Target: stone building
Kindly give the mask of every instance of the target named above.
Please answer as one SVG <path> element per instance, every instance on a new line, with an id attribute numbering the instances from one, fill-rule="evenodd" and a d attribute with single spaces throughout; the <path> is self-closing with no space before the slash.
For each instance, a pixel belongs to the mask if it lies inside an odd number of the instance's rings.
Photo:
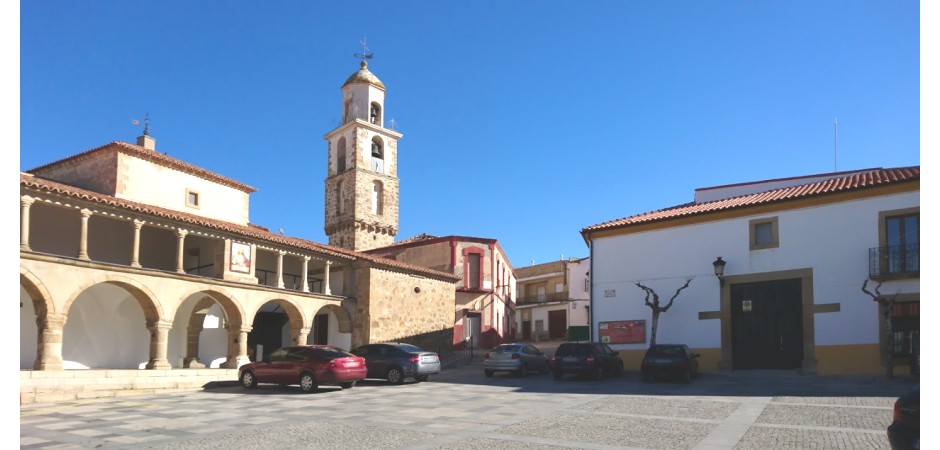
<path id="1" fill-rule="evenodd" d="M 496 239 L 460 236 L 439 237 L 423 234 L 386 247 L 370 250 L 367 253 L 393 260 L 421 266 L 440 271 L 451 273 L 458 278 L 452 324 L 454 331 L 453 341 L 456 348 L 472 347 L 489 348 L 516 338 L 516 307 L 512 294 L 516 288 L 516 274 L 508 258 Z"/>
<path id="2" fill-rule="evenodd" d="M 125 390 L 151 391 L 204 385 L 207 380 L 236 378 L 235 367 L 286 344 L 321 343 L 347 348 L 376 341 L 405 341 L 447 353 L 453 340 L 453 308 L 458 277 L 450 273 L 274 233 L 249 222 L 249 197 L 255 188 L 156 151 L 156 143 L 146 130 L 136 143 L 114 142 L 20 173 L 20 329 L 21 390 L 25 402 L 110 395 Z M 356 136 L 380 137 L 387 172 L 365 170 L 361 163 L 377 170 L 376 157 L 367 146 L 372 160 L 349 156 L 349 171 L 331 165 L 327 197 L 343 190 L 329 188 L 345 182 L 397 196 L 394 162 L 396 133 L 380 127 L 383 99 L 359 82 L 366 65 L 343 86 L 346 111 L 358 111 L 360 87 L 378 107 L 374 122 L 355 117 L 327 136 L 348 136 L 351 145 L 359 145 Z M 397 199 L 375 209 L 348 205 L 355 214 L 326 217 L 330 241 L 354 247 L 391 241 L 397 227 Z"/>

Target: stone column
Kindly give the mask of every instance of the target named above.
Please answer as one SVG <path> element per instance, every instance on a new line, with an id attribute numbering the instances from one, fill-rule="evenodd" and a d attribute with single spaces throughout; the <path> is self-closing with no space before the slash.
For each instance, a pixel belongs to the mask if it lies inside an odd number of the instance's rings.
<path id="1" fill-rule="evenodd" d="M 34 370 L 63 370 L 62 347 L 64 326 L 67 318 L 63 316 L 45 315 L 36 318 L 39 333 L 38 352 L 37 357 L 34 363 Z"/>
<path id="2" fill-rule="evenodd" d="M 131 260 L 130 266 L 137 268 L 140 268 L 141 266 L 139 262 L 140 238 L 141 229 L 144 221 L 134 219 L 133 223 L 134 231 L 133 236 L 133 240 Z"/>
<path id="3" fill-rule="evenodd" d="M 177 262 L 176 273 L 185 273 L 184 265 L 184 244 L 185 238 L 188 233 L 188 231 L 181 229 L 177 229 L 177 236 L 178 239 L 177 244 Z"/>
<path id="4" fill-rule="evenodd" d="M 20 248 L 21 250 L 30 251 L 31 249 L 29 245 L 30 207 L 35 201 L 35 198 L 25 195 L 21 197 L 21 241 Z"/>
<path id="5" fill-rule="evenodd" d="M 228 359 L 223 363 L 221 367 L 228 368 L 237 368 L 251 361 L 247 356 L 248 343 L 247 334 L 251 331 L 251 327 L 236 327 L 225 325 L 228 331 L 229 343 Z M 262 355 L 256 355 L 256 360 L 260 360 Z"/>
<path id="6" fill-rule="evenodd" d="M 304 256 L 302 266 L 302 292 L 309 292 L 308 268 L 309 262 L 311 258 L 308 256 Z"/>
<path id="7" fill-rule="evenodd" d="M 147 328 L 151 331 L 150 346 L 150 359 L 146 366 L 146 369 L 161 370 L 171 369 L 172 368 L 167 359 L 168 335 L 169 331 L 172 327 L 172 323 L 160 320 L 155 321 L 147 320 Z"/>
<path id="8" fill-rule="evenodd" d="M 292 330 L 292 335 L 293 341 L 295 345 L 306 345 L 309 336 L 310 328 L 301 328 L 296 330 Z"/>
<path id="9" fill-rule="evenodd" d="M 278 251 L 277 262 L 277 288 L 282 289 L 285 287 L 283 280 L 283 259 L 286 252 L 284 251 Z"/>
<path id="10" fill-rule="evenodd" d="M 186 368 L 205 368 L 205 365 L 198 361 L 199 343 L 199 338 L 203 329 L 202 325 L 191 326 L 187 327 L 187 350 L 183 366 Z M 199 316 L 204 318 L 204 314 Z"/>
<path id="11" fill-rule="evenodd" d="M 332 261 L 326 261 L 324 271 L 324 280 L 323 295 L 331 295 L 330 284 L 330 272 Z"/>
<path id="12" fill-rule="evenodd" d="M 81 215 L 81 229 L 78 258 L 84 260 L 88 260 L 90 259 L 87 252 L 88 225 L 89 219 L 92 215 L 92 211 L 88 209 L 83 209 L 80 211 Z"/>

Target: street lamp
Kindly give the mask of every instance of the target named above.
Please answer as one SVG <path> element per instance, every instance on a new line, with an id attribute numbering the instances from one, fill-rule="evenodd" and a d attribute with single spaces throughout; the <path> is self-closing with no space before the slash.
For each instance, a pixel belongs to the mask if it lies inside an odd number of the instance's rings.
<path id="1" fill-rule="evenodd" d="M 724 270 L 726 263 L 720 256 L 711 264 L 713 264 L 715 276 L 719 279 L 720 286 L 723 286 L 723 280 Z"/>

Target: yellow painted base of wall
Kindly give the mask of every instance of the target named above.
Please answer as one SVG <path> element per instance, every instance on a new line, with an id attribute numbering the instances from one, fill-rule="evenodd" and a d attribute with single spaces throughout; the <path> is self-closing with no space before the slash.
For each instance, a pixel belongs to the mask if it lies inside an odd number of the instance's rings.
<path id="1" fill-rule="evenodd" d="M 881 375 L 885 373 L 885 368 L 879 358 L 879 346 L 875 344 L 861 344 L 857 345 L 840 345 L 818 346 L 814 349 L 818 375 Z M 692 348 L 693 353 L 699 354 L 699 366 L 700 372 L 720 372 L 721 348 Z M 626 371 L 639 371 L 646 349 L 640 350 L 619 350 L 620 356 L 624 361 Z M 910 374 L 910 363 L 906 358 L 895 361 L 894 373 L 899 375 Z"/>
<path id="2" fill-rule="evenodd" d="M 886 368 L 880 361 L 879 344 L 861 344 L 857 345 L 816 346 L 817 374 L 822 375 L 835 375 L 852 374 L 881 375 L 885 373 Z M 894 374 L 910 374 L 910 368 L 908 359 L 895 360 Z"/>

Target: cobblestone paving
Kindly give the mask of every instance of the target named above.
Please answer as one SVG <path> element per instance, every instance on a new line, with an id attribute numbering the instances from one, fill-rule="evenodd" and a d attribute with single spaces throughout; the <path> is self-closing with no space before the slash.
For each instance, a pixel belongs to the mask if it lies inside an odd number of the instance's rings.
<path id="1" fill-rule="evenodd" d="M 547 375 L 485 378 L 479 368 L 450 369 L 426 383 L 408 383 L 398 386 L 370 380 L 348 390 L 328 389 L 312 394 L 302 394 L 297 387 L 260 386 L 250 391 L 234 385 L 192 392 L 21 406 L 20 449 L 150 448 L 176 450 L 259 448 L 464 450 L 585 448 L 598 449 L 888 449 L 885 430 L 891 418 L 894 399 L 916 385 L 910 382 L 874 382 L 864 379 L 812 377 L 786 373 L 705 374 L 691 383 L 641 383 L 637 373 L 597 381 L 571 378 L 558 381 Z"/>

